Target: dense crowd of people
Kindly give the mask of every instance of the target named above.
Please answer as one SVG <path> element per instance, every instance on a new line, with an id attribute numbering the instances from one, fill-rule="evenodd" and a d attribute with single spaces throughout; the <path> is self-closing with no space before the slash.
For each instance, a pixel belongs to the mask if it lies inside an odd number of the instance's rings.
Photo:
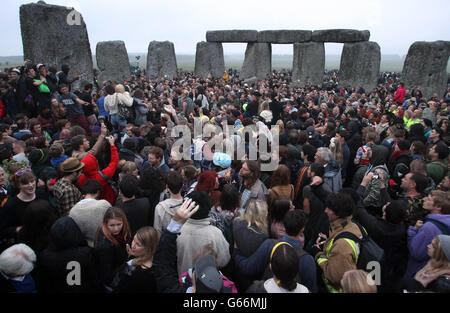
<path id="1" fill-rule="evenodd" d="M 0 74 L 0 287 L 1 292 L 26 293 L 97 292 L 104 293 L 140 292 L 179 293 L 303 293 L 450 292 L 450 224 L 449 121 L 450 87 L 441 95 L 423 96 L 420 86 L 406 86 L 397 73 L 381 73 L 376 88 L 367 91 L 360 86 L 344 86 L 339 83 L 339 71 L 324 72 L 322 85 L 295 86 L 288 71 L 274 72 L 264 80 L 246 81 L 239 78 L 237 71 L 228 70 L 221 78 L 198 77 L 191 73 L 180 73 L 176 79 L 161 78 L 147 79 L 144 73 L 135 73 L 126 81 L 94 81 L 79 88 L 81 76 L 72 76 L 66 64 L 59 70 L 27 61 L 22 67 L 7 69 Z M 364 261 L 369 246 L 372 242 L 382 251 L 378 272 L 373 273 Z"/>

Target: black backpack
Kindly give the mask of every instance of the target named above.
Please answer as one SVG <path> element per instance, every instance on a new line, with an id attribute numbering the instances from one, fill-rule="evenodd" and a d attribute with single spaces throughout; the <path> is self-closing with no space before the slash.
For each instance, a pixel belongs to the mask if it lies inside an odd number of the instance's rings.
<path id="1" fill-rule="evenodd" d="M 357 268 L 362 270 L 367 271 L 367 266 L 369 262 L 376 261 L 381 265 L 384 257 L 384 250 L 376 243 L 369 236 L 367 232 L 359 223 L 354 223 L 357 224 L 363 236 L 362 239 L 358 237 L 352 233 L 348 232 L 344 232 L 335 237 L 334 242 L 339 239 L 346 238 L 352 240 L 359 245 L 359 254 L 357 258 Z"/>

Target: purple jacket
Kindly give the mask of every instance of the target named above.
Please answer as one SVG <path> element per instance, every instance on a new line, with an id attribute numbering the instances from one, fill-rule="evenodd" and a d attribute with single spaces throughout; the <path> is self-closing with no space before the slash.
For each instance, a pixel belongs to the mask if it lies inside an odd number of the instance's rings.
<path id="1" fill-rule="evenodd" d="M 424 221 L 423 225 L 418 231 L 414 226 L 410 226 L 407 231 L 408 239 L 409 258 L 405 277 L 413 277 L 419 270 L 425 266 L 429 259 L 427 246 L 431 243 L 435 236 L 442 234 L 442 232 L 436 225 L 431 222 Z M 436 214 L 428 214 L 426 219 L 436 220 L 446 225 L 450 232 L 450 215 Z"/>

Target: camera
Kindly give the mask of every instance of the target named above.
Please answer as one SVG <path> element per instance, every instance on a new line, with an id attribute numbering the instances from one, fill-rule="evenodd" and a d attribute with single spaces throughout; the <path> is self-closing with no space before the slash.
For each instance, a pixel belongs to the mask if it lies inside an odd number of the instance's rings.
<path id="1" fill-rule="evenodd" d="M 373 179 L 378 179 L 379 178 L 379 174 L 377 173 L 376 172 L 373 176 Z"/>

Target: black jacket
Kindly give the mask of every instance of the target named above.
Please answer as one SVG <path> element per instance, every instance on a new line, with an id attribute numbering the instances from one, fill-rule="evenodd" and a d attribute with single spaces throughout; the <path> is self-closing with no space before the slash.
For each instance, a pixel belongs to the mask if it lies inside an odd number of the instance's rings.
<path id="1" fill-rule="evenodd" d="M 149 225 L 150 204 L 147 198 L 141 198 L 135 199 L 122 203 L 120 207 L 124 212 L 127 218 L 130 228 L 132 238 L 139 229 L 145 226 Z"/>
<path id="2" fill-rule="evenodd" d="M 97 272 L 99 276 L 101 283 L 105 285 L 110 285 L 116 270 L 127 261 L 128 257 L 125 244 L 121 244 L 114 246 L 104 235 L 102 231 L 100 231 L 98 239 L 94 249 L 95 260 Z"/>
<path id="3" fill-rule="evenodd" d="M 48 247 L 38 256 L 37 265 L 37 286 L 38 292 L 63 293 L 95 292 L 100 291 L 100 286 L 98 282 L 98 277 L 95 268 L 93 249 L 89 247 L 81 231 L 72 218 L 67 216 L 59 219 L 55 222 L 50 231 L 50 242 Z M 70 274 L 78 268 L 75 266 L 67 270 L 69 262 L 77 262 L 80 266 L 80 285 L 68 285 L 68 278 L 74 278 L 77 277 Z"/>
<path id="4" fill-rule="evenodd" d="M 116 272 L 113 280 L 111 286 L 113 290 L 113 293 L 157 293 L 157 284 L 155 276 L 153 267 L 149 268 L 143 268 L 140 266 L 129 265 L 128 262 L 122 265 Z"/>
<path id="5" fill-rule="evenodd" d="M 382 284 L 382 291 L 392 291 L 395 282 L 399 280 L 404 274 L 408 260 L 407 239 L 407 228 L 403 222 L 396 224 L 391 223 L 381 218 L 370 214 L 365 208 L 360 201 L 357 206 L 356 212 L 353 216 L 367 231 L 369 235 L 384 251 L 383 269 L 381 274 Z M 360 195 L 364 187 L 360 186 L 357 190 Z M 387 193 L 386 188 L 382 192 Z"/>

